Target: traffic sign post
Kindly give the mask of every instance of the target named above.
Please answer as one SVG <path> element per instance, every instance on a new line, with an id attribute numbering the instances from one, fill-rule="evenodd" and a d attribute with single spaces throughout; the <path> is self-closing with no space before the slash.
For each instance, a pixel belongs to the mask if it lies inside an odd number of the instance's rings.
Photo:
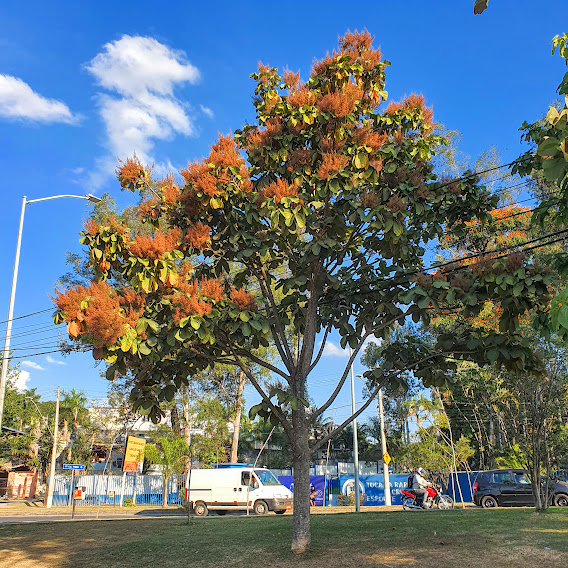
<path id="1" fill-rule="evenodd" d="M 73 468 L 71 471 L 71 478 L 70 489 L 72 493 L 74 492 L 75 484 L 75 471 Z M 69 505 L 74 507 L 74 496 L 69 503 Z"/>
<path id="2" fill-rule="evenodd" d="M 75 511 L 75 500 L 77 496 L 76 492 L 75 483 L 75 471 L 78 470 L 80 471 L 85 470 L 85 465 L 81 464 L 63 464 L 63 470 L 71 470 L 72 473 L 71 478 L 71 483 L 72 499 L 70 504 L 72 507 L 72 519 L 74 519 Z M 82 495 L 78 498 L 82 498 Z"/>

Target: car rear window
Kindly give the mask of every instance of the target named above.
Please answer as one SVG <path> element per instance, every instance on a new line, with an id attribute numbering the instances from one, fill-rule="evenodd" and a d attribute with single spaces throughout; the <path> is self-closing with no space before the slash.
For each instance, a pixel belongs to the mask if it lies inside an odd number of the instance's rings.
<path id="1" fill-rule="evenodd" d="M 515 484 L 512 473 L 509 471 L 502 471 L 498 472 L 493 472 L 493 482 L 497 484 L 511 485 Z"/>
<path id="2" fill-rule="evenodd" d="M 489 483 L 489 474 L 487 473 L 482 473 L 484 474 L 480 474 L 477 480 L 478 485 L 488 485 Z"/>

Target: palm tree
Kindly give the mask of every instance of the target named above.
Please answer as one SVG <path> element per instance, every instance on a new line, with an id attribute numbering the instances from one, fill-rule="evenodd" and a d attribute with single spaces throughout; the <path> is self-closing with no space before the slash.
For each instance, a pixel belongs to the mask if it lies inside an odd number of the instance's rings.
<path id="1" fill-rule="evenodd" d="M 64 391 L 61 404 L 61 412 L 63 416 L 67 412 L 71 414 L 72 423 L 74 432 L 77 432 L 80 422 L 84 423 L 88 415 L 86 405 L 88 401 L 87 397 L 83 391 L 76 391 L 74 387 L 68 392 Z"/>
<path id="2" fill-rule="evenodd" d="M 145 451 L 145 458 L 152 463 L 161 466 L 161 471 L 164 481 L 162 506 L 166 507 L 168 503 L 168 495 L 167 490 L 170 477 L 174 474 L 183 473 L 185 460 L 189 454 L 189 447 L 183 438 L 180 437 L 164 436 L 157 439 L 155 444 L 147 444 Z"/>

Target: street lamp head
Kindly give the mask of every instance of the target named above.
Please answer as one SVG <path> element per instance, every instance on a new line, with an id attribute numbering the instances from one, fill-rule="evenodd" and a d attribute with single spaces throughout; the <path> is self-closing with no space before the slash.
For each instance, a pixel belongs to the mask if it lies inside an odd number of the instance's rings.
<path id="1" fill-rule="evenodd" d="M 93 195 L 89 193 L 85 195 L 85 198 L 90 202 L 94 204 L 100 203 L 102 200 L 102 199 Z"/>

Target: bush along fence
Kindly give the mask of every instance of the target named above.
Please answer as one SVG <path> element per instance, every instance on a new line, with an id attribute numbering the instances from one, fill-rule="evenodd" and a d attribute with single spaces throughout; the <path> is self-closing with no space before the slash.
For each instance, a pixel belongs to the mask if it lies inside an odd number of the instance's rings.
<path id="1" fill-rule="evenodd" d="M 134 505 L 161 506 L 162 502 L 164 477 L 157 475 L 142 475 L 138 474 L 112 475 L 99 473 L 75 476 L 74 485 L 83 489 L 84 499 L 76 502 L 76 506 L 95 505 L 125 506 Z M 334 506 L 355 504 L 355 490 L 354 475 L 349 474 L 333 475 L 310 475 L 312 506 Z M 382 474 L 359 475 L 359 489 L 362 506 L 380 506 L 385 504 L 384 483 Z M 477 472 L 458 472 L 457 476 L 453 474 L 441 480 L 444 492 L 453 497 L 455 501 L 472 502 L 472 486 Z M 176 506 L 184 505 L 186 475 L 174 475 L 169 478 L 167 492 L 169 505 Z M 55 476 L 54 505 L 72 505 L 72 494 L 71 476 Z M 392 505 L 402 505 L 401 490 L 407 488 L 408 474 L 390 474 L 390 480 Z M 293 491 L 293 475 L 278 475 L 279 482 Z"/>

